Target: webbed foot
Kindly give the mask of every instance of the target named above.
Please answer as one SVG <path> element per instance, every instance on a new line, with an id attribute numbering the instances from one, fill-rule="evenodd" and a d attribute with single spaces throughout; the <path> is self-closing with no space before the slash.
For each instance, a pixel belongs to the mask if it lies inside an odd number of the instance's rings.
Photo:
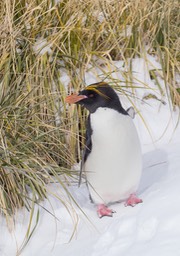
<path id="1" fill-rule="evenodd" d="M 130 206 L 134 207 L 135 205 L 143 202 L 141 198 L 140 200 L 136 195 L 137 194 L 131 194 L 129 198 L 126 200 L 125 205 L 126 206 Z"/>
<path id="2" fill-rule="evenodd" d="M 112 211 L 114 210 L 108 208 L 108 207 L 103 204 L 101 204 L 97 206 L 97 213 L 100 219 L 101 218 L 105 216 L 112 217 L 113 217 L 113 213 L 115 213 L 115 211 Z"/>

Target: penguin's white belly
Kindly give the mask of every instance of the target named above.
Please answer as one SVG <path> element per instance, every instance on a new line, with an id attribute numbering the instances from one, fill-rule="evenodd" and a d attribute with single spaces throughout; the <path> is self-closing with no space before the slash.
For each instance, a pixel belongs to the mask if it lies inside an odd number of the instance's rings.
<path id="1" fill-rule="evenodd" d="M 112 109 L 106 108 L 98 108 L 95 113 L 91 114 L 90 117 L 91 126 L 93 131 L 92 136 L 92 150 L 87 159 L 84 166 L 84 170 L 86 175 L 89 191 L 94 203 L 99 204 L 106 204 L 123 200 L 129 197 L 130 194 L 136 192 L 139 182 L 141 174 L 142 164 L 140 144 L 136 129 L 131 118 L 127 115 L 123 115 Z"/>

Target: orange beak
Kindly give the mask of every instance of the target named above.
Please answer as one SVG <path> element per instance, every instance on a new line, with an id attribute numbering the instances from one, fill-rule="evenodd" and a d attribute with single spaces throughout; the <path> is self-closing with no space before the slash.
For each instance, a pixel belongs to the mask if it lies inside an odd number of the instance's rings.
<path id="1" fill-rule="evenodd" d="M 66 103 L 72 104 L 80 101 L 81 100 L 85 99 L 88 97 L 85 95 L 81 95 L 73 94 L 68 96 L 67 96 L 65 100 Z"/>

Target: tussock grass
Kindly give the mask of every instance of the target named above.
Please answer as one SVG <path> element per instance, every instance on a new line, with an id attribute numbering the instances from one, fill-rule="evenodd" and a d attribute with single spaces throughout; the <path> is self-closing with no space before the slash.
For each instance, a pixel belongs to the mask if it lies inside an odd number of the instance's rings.
<path id="1" fill-rule="evenodd" d="M 77 146 L 77 140 L 83 143 L 84 122 L 86 113 L 82 112 L 74 106 L 67 108 L 64 99 L 67 94 L 84 86 L 85 82 L 85 73 L 91 65 L 103 69 L 101 64 L 106 65 L 115 60 L 122 60 L 127 64 L 127 59 L 131 60 L 135 56 L 143 57 L 147 52 L 152 55 L 156 55 L 163 68 L 163 78 L 171 95 L 171 99 L 174 105 L 180 105 L 179 86 L 175 78 L 179 70 L 179 0 L 151 0 L 96 1 L 64 0 L 60 1 L 46 0 L 8 0 L 0 2 L 0 120 L 0 209 L 7 219 L 14 213 L 17 208 L 24 206 L 31 209 L 28 192 L 32 191 L 37 201 L 47 197 L 46 185 L 54 176 L 61 180 L 62 175 L 75 180 L 77 175 L 69 169 L 81 156 L 81 148 L 79 143 Z M 133 75 L 129 69 L 126 75 L 127 82 Z M 118 81 L 112 80 L 112 84 L 117 85 Z M 134 84 L 126 83 L 133 89 Z M 64 79 L 63 74 L 67 74 L 67 80 Z"/>

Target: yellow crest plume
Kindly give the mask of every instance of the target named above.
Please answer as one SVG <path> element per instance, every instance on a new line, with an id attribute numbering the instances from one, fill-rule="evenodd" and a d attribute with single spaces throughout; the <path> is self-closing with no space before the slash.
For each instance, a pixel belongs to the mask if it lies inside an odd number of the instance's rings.
<path id="1" fill-rule="evenodd" d="M 98 82 L 100 83 L 95 83 L 90 85 L 86 87 L 86 90 L 91 90 L 95 92 L 101 96 L 107 98 L 105 99 L 110 99 L 107 95 L 103 94 L 99 89 L 102 87 L 104 87 L 108 86 L 108 84 L 104 82 Z"/>

